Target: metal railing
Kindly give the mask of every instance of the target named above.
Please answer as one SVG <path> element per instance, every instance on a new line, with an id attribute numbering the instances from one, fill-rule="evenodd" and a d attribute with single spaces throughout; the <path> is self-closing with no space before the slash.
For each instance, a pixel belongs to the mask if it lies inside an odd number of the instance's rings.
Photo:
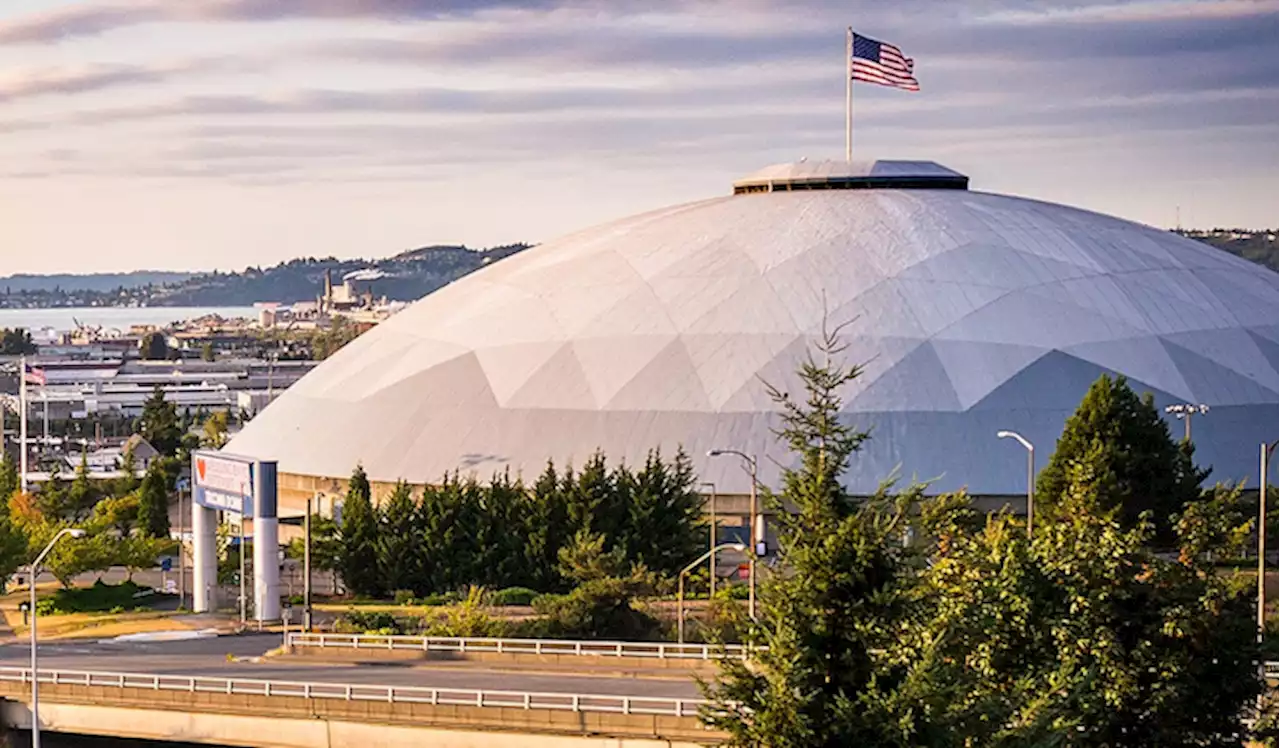
<path id="1" fill-rule="evenodd" d="M 71 685 L 161 691 L 356 701 L 549 710 L 686 717 L 696 716 L 704 700 L 570 693 L 502 691 L 492 690 L 330 683 L 95 671 L 41 670 L 39 676 L 40 684 Z M 31 681 L 31 669 L 4 667 L 0 669 L 0 681 L 27 683 Z"/>
<path id="2" fill-rule="evenodd" d="M 680 644 L 665 642 L 585 641 L 568 640 L 481 638 L 311 633 L 291 632 L 286 636 L 286 644 L 292 647 L 305 647 L 392 651 L 519 654 L 652 658 L 659 659 L 714 660 L 725 658 L 746 658 L 747 648 L 741 645 Z"/>

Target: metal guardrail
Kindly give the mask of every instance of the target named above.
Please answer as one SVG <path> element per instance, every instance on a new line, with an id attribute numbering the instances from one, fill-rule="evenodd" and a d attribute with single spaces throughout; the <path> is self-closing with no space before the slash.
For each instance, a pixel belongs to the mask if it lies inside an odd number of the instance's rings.
<path id="1" fill-rule="evenodd" d="M 146 690 L 313 699 L 528 709 L 685 717 L 696 716 L 704 700 L 548 692 L 527 692 L 409 686 L 391 686 L 271 680 L 95 671 L 41 670 L 39 676 L 40 684 L 71 685 Z M 4 667 L 0 669 L 0 681 L 28 683 L 31 679 L 31 669 Z"/>
<path id="2" fill-rule="evenodd" d="M 290 632 L 285 641 L 291 647 L 337 648 L 362 650 L 518 654 L 623 657 L 670 659 L 716 660 L 726 658 L 746 658 L 747 648 L 741 645 L 730 645 L 682 644 L 662 642 L 586 641 L 539 639 L 520 639 L 341 634 Z"/>

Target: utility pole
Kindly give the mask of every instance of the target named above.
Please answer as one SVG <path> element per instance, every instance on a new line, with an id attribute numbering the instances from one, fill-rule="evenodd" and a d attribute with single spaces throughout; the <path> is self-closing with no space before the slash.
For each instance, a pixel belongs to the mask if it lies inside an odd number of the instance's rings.
<path id="1" fill-rule="evenodd" d="M 311 520 L 313 499 L 309 497 L 306 501 L 306 514 L 304 518 L 304 601 L 303 616 L 303 631 L 309 633 L 311 629 L 312 612 L 311 591 L 311 549 L 312 535 Z"/>

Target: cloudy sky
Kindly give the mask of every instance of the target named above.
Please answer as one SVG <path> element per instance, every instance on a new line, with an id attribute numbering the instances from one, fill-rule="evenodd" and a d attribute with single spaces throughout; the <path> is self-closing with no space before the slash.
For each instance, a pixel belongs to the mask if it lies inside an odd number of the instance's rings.
<path id="1" fill-rule="evenodd" d="M 772 162 L 843 156 L 844 27 L 898 44 L 914 59 L 922 90 L 918 95 L 860 84 L 855 88 L 855 158 L 928 158 L 970 174 L 972 187 L 1068 203 L 1160 226 L 1185 225 L 1277 226 L 1278 13 L 1272 0 L 1037 1 L 857 0 L 3 0 L 0 4 L 0 273 L 146 269 L 234 269 L 306 255 L 381 256 L 424 244 L 543 241 L 580 227 L 676 202 L 724 194 L 733 178 Z"/>

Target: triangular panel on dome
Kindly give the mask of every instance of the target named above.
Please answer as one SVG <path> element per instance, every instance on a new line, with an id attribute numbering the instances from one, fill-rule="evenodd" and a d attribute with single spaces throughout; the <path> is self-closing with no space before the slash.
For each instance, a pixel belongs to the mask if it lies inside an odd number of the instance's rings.
<path id="1" fill-rule="evenodd" d="M 1147 320 L 1146 327 L 1153 332 L 1164 333 L 1182 330 L 1215 328 L 1236 325 L 1236 320 L 1230 309 L 1206 287 L 1203 281 L 1191 270 L 1171 269 L 1114 276 L 1117 285 L 1143 314 Z"/>
<path id="2" fill-rule="evenodd" d="M 597 404 L 603 404 L 608 402 L 667 347 L 678 339 L 673 335 L 632 335 L 624 337 L 578 338 L 571 343 L 575 355 L 578 359 Z"/>
<path id="3" fill-rule="evenodd" d="M 688 324 L 681 332 L 694 335 L 739 334 L 797 334 L 799 330 L 786 307 L 780 300 L 780 292 L 763 278 L 743 280 L 735 292 L 727 297 L 701 317 Z"/>
<path id="4" fill-rule="evenodd" d="M 643 410 L 711 412 L 712 408 L 697 374 L 695 365 L 681 341 L 676 340 L 659 353 L 602 407 L 609 410 Z"/>
<path id="5" fill-rule="evenodd" d="M 1271 387 L 1267 387 L 1210 359 L 1167 340 L 1161 341 L 1194 394 L 1194 402 L 1212 405 L 1236 405 L 1266 403 L 1276 403 L 1278 399 L 1273 379 Z"/>
<path id="6" fill-rule="evenodd" d="M 567 347 L 568 343 L 556 340 L 540 342 L 520 343 L 479 348 L 474 352 L 481 367 L 483 376 L 492 390 L 497 403 L 505 406 L 513 396 L 526 385 L 530 377 L 547 363 L 554 355 Z"/>
<path id="7" fill-rule="evenodd" d="M 433 336 L 451 342 L 475 346 L 479 341 L 487 345 L 498 345 L 542 341 L 564 337 L 560 322 L 551 312 L 547 304 L 536 291 L 501 284 L 487 283 L 476 287 L 476 293 L 465 302 L 472 313 L 464 316 L 460 315 L 443 324 L 428 324 Z"/>
<path id="8" fill-rule="evenodd" d="M 1174 397 L 1183 398 L 1192 398 L 1192 389 L 1158 338 L 1153 335 L 1134 338 L 1083 343 L 1063 348 L 1064 352 L 1082 360 L 1094 363 L 1108 370 L 1120 372 L 1137 381 L 1141 381 Z"/>
<path id="9" fill-rule="evenodd" d="M 738 291 L 743 283 L 759 276 L 718 275 L 706 276 L 688 275 L 674 276 L 665 275 L 649 280 L 650 288 L 663 305 L 675 328 L 684 331 Z"/>
<path id="10" fill-rule="evenodd" d="M 769 283 L 779 291 L 779 298 L 801 330 L 812 329 L 820 324 L 825 309 L 836 308 L 854 299 L 887 278 L 882 271 L 861 261 L 862 241 L 856 236 L 843 236 L 816 244 L 805 251 L 768 270 L 766 277 Z"/>
<path id="11" fill-rule="evenodd" d="M 625 296 L 615 298 L 611 307 L 577 329 L 574 338 L 640 335 L 673 335 L 680 332 L 668 314 L 664 303 L 655 294 L 651 287 L 646 283 L 634 285 Z"/>
<path id="12" fill-rule="evenodd" d="M 1038 285 L 1025 291 L 1034 296 L 1053 300 L 1061 304 L 1080 307 L 1114 320 L 1134 329 L 1149 330 L 1148 316 L 1131 299 L 1115 276 L 1095 276 L 1085 279 L 1073 279 Z"/>
<path id="13" fill-rule="evenodd" d="M 971 411 L 1051 411 L 1074 412 L 1092 384 L 1103 374 L 1115 377 L 1118 372 L 1054 349 L 1022 370 L 973 406 Z M 1149 391 L 1166 400 L 1173 400 L 1173 396 L 1139 380 L 1130 377 L 1129 386 L 1138 393 Z"/>
<path id="14" fill-rule="evenodd" d="M 1277 317 L 1271 310 L 1277 296 L 1275 273 L 1261 277 L 1242 259 L 1244 266 L 1199 271 L 1207 292 L 1211 294 L 1230 310 L 1232 317 L 1232 324 L 1244 326 L 1273 324 Z"/>
<path id="15" fill-rule="evenodd" d="M 956 321 L 997 300 L 1006 294 L 1006 290 L 990 286 L 972 285 L 951 282 L 895 278 L 885 281 L 884 288 L 898 292 L 904 309 L 909 309 L 925 337 L 944 329 Z"/>
<path id="16" fill-rule="evenodd" d="M 1246 332 L 1255 345 L 1258 351 L 1274 370 L 1280 367 L 1280 344 L 1277 343 L 1278 331 L 1277 327 L 1258 327 L 1256 328 L 1248 328 Z"/>
<path id="17" fill-rule="evenodd" d="M 592 410 L 598 407 L 581 365 L 570 344 L 563 344 L 545 363 L 526 379 L 524 383 L 502 404 L 507 408 L 554 409 L 558 408 Z"/>
<path id="18" fill-rule="evenodd" d="M 959 400 L 962 409 L 968 409 L 1047 353 L 1047 349 L 1033 346 L 983 342 L 932 340 L 931 345 L 944 366 Z"/>
<path id="19" fill-rule="evenodd" d="M 802 337 L 795 333 L 774 335 L 685 335 L 681 337 L 682 345 L 686 348 L 712 408 L 718 410 L 724 409 L 732 397 L 746 385 L 763 391 L 763 386 L 757 379 L 758 373 L 781 353 Z"/>
<path id="20" fill-rule="evenodd" d="M 1060 348 L 1085 342 L 1143 336 L 1147 332 L 1075 305 L 1063 303 L 1022 291 L 1014 291 L 977 310 L 936 334 L 935 338 L 945 340 L 962 340 L 1029 345 L 1047 348 Z"/>
<path id="21" fill-rule="evenodd" d="M 905 411 L 929 411 L 942 412 L 963 410 L 962 405 L 943 364 L 931 344 L 926 343 L 918 347 L 873 381 L 861 392 L 848 398 L 847 410 L 896 412 Z"/>
<path id="22" fill-rule="evenodd" d="M 1274 359 L 1270 360 L 1258 350 L 1251 335 L 1241 328 L 1227 328 L 1223 329 L 1199 330 L 1161 335 L 1160 340 L 1174 344 L 1214 362 L 1218 365 L 1253 380 L 1262 386 L 1275 390 L 1277 385 L 1277 372 Z"/>

